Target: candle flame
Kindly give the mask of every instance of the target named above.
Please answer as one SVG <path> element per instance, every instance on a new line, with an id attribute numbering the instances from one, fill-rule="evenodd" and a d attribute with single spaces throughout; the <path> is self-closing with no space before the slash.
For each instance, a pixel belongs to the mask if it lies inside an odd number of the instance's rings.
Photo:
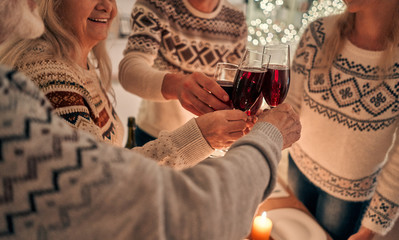
<path id="1" fill-rule="evenodd" d="M 265 211 L 263 211 L 262 216 L 261 214 L 262 218 L 267 218 L 267 212 Z"/>

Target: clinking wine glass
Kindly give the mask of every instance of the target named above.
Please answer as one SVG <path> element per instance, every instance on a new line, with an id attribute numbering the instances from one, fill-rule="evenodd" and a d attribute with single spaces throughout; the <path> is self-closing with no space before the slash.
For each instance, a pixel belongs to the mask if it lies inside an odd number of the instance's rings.
<path id="1" fill-rule="evenodd" d="M 232 98 L 233 107 L 241 110 L 246 112 L 248 116 L 254 115 L 258 111 L 262 104 L 258 101 L 262 101 L 261 96 L 262 86 L 269 62 L 270 58 L 268 54 L 263 51 L 260 51 L 247 49 L 240 63 L 235 77 L 233 89 Z"/>
<path id="2" fill-rule="evenodd" d="M 230 106 L 232 106 L 232 94 L 235 76 L 238 68 L 238 65 L 236 65 L 231 63 L 219 62 L 221 63 L 217 63 L 215 72 L 214 77 L 219 85 L 224 89 L 229 96 L 230 100 L 226 104 Z M 215 150 L 211 155 L 211 157 L 219 157 L 223 156 L 227 152 L 228 148 L 224 148 L 222 149 L 215 149 Z"/>
<path id="3" fill-rule="evenodd" d="M 284 101 L 287 95 L 289 89 L 290 81 L 290 46 L 285 44 L 278 44 L 274 45 L 266 45 L 263 52 L 271 56 L 267 71 L 265 75 L 262 89 L 262 93 L 264 98 L 266 102 L 271 108 L 275 107 L 280 104 Z"/>
<path id="4" fill-rule="evenodd" d="M 229 96 L 230 99 L 228 103 L 225 104 L 232 106 L 232 94 L 235 76 L 238 68 L 238 65 L 230 63 L 222 62 L 218 63 L 217 63 L 215 72 L 214 77 L 219 85 L 224 89 Z"/>

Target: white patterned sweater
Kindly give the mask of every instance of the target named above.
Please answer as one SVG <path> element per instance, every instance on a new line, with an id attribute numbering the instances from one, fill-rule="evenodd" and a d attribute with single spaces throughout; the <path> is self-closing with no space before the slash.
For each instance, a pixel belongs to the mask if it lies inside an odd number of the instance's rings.
<path id="1" fill-rule="evenodd" d="M 138 153 L 97 141 L 92 135 L 72 128 L 56 114 L 43 93 L 28 79 L 20 73 L 0 67 L 0 239 L 43 240 L 86 239 L 110 240 L 143 239 L 149 240 L 184 239 L 196 240 L 213 239 L 227 240 L 242 239 L 248 235 L 253 216 L 259 203 L 270 194 L 275 184 L 276 167 L 281 156 L 282 137 L 278 129 L 267 123 L 257 123 L 249 134 L 237 141 L 223 158 L 206 160 L 192 168 L 180 171 L 160 166 L 154 161 Z"/>
<path id="2" fill-rule="evenodd" d="M 366 213 L 363 218 L 362 225 L 380 234 L 385 234 L 390 230 L 399 214 L 399 82 L 399 64 L 398 60 L 389 70 L 389 77 L 384 80 L 377 80 L 376 70 L 377 63 L 382 52 L 370 51 L 360 49 L 347 41 L 342 51 L 329 69 L 323 68 L 316 68 L 323 44 L 331 29 L 336 16 L 318 19 L 310 25 L 302 37 L 293 61 L 291 87 L 286 101 L 292 103 L 295 109 L 299 112 L 303 128 L 301 138 L 290 150 L 291 155 L 301 171 L 317 186 L 326 192 L 338 198 L 350 201 L 360 201 L 372 199 Z M 399 51 L 397 47 L 395 59 L 399 60 Z"/>
<path id="3" fill-rule="evenodd" d="M 238 62 L 245 48 L 247 40 L 247 30 L 245 18 L 243 12 L 235 8 L 227 0 L 220 0 L 218 5 L 212 13 L 204 13 L 197 10 L 186 0 L 137 0 L 132 13 L 132 32 L 129 38 L 124 57 L 119 66 L 119 79 L 122 85 L 126 90 L 143 98 L 137 119 L 138 126 L 156 138 L 161 130 L 173 130 L 179 127 L 194 115 L 183 108 L 178 100 L 166 100 L 161 92 L 164 75 L 171 72 L 189 73 L 196 72 L 202 72 L 213 77 L 216 64 L 220 62 Z"/>

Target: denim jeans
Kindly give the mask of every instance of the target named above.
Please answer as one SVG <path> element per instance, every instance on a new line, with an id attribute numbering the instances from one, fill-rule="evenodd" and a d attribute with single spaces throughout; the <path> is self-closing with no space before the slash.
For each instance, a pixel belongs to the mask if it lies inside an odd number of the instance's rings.
<path id="1" fill-rule="evenodd" d="M 147 142 L 157 139 L 151 135 L 150 135 L 146 132 L 137 126 L 135 132 L 135 136 L 136 146 L 140 147 L 147 143 Z"/>
<path id="2" fill-rule="evenodd" d="M 339 199 L 325 192 L 313 184 L 309 180 L 298 168 L 289 154 L 289 159 L 288 182 L 290 187 L 296 196 L 307 208 L 311 212 L 318 222 L 330 235 L 335 240 L 346 240 L 353 234 L 357 232 L 360 226 L 363 215 L 370 201 L 354 202 Z"/>

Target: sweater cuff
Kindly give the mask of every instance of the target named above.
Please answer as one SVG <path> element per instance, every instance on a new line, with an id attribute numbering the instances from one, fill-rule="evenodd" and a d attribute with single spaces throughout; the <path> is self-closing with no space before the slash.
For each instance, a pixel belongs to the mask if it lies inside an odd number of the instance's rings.
<path id="1" fill-rule="evenodd" d="M 399 206 L 393 202 L 387 199 L 378 192 L 375 193 L 365 214 L 362 221 L 362 225 L 367 228 L 378 234 L 382 235 L 386 235 L 390 231 L 394 225 L 395 221 L 399 215 Z"/>
<path id="2" fill-rule="evenodd" d="M 192 166 L 196 164 L 202 160 L 206 158 L 215 150 L 211 147 L 203 136 L 194 118 L 193 118 L 181 127 L 172 132 L 171 135 L 173 143 L 176 145 L 180 156 L 182 156 L 187 166 Z"/>
<path id="3" fill-rule="evenodd" d="M 261 132 L 267 136 L 271 141 L 279 145 L 279 148 L 282 149 L 283 145 L 283 138 L 281 133 L 278 129 L 278 128 L 271 124 L 266 122 L 257 122 L 259 123 L 255 124 L 251 132 Z"/>

